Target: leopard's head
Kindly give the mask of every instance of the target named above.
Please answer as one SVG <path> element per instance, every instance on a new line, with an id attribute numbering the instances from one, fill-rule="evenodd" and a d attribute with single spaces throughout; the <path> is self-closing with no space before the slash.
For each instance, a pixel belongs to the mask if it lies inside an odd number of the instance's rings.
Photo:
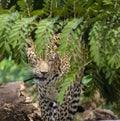
<path id="1" fill-rule="evenodd" d="M 61 61 L 59 57 L 59 54 L 55 53 L 53 54 L 52 54 L 48 60 L 44 60 L 40 59 L 42 61 L 39 61 L 33 69 L 33 73 L 36 75 L 34 76 L 40 80 L 46 80 L 47 78 L 47 81 L 54 80 L 58 80 L 56 78 L 60 76 L 61 72 L 60 65 L 61 65 Z"/>
<path id="2" fill-rule="evenodd" d="M 70 62 L 69 57 L 65 55 L 63 58 L 60 58 L 60 55 L 58 51 L 57 52 L 57 48 L 59 44 L 58 45 L 58 40 L 55 40 L 57 39 L 59 39 L 55 37 L 55 39 L 54 38 L 53 36 L 53 41 L 50 41 L 50 43 L 47 49 L 48 49 L 47 56 L 46 60 L 43 60 L 40 56 L 38 57 L 36 56 L 35 51 L 35 45 L 31 40 L 27 41 L 29 40 L 26 41 L 27 45 L 27 54 L 30 65 L 31 64 L 33 71 L 33 72 L 35 75 L 35 77 L 38 77 L 40 79 L 56 80 L 67 73 L 68 71 L 69 73 L 70 66 Z"/>

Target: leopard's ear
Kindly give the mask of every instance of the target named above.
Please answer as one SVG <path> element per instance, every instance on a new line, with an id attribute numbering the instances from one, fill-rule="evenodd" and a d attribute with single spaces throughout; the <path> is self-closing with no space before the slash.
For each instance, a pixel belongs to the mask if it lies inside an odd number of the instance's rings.
<path id="1" fill-rule="evenodd" d="M 31 51 L 35 52 L 35 48 L 36 48 L 35 44 L 32 40 L 28 39 L 26 39 L 25 42 L 27 46 L 26 49 L 27 51 Z"/>

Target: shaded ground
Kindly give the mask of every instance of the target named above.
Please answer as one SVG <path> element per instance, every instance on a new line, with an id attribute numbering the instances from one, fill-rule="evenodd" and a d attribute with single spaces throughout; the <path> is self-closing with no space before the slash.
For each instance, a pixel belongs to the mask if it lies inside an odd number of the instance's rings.
<path id="1" fill-rule="evenodd" d="M 29 92 L 27 88 L 25 87 L 23 82 L 13 82 L 9 83 L 0 85 L 0 121 L 41 121 L 40 116 L 40 110 L 37 104 L 38 103 L 32 103 L 31 98 L 32 100 L 32 97 Z M 109 110 L 102 109 L 98 109 L 94 106 L 90 104 L 87 106 L 88 104 L 83 105 L 85 111 L 81 113 L 77 112 L 75 117 L 75 121 L 92 121 L 110 119 L 114 120 L 117 119 L 117 115 L 116 117 L 113 112 Z"/>

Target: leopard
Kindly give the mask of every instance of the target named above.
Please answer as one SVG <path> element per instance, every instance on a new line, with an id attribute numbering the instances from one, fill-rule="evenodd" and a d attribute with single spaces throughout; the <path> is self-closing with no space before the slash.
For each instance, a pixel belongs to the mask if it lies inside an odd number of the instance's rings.
<path id="1" fill-rule="evenodd" d="M 41 57 L 37 57 L 35 53 L 35 47 L 33 43 L 33 42 L 27 40 L 26 42 L 28 46 L 26 50 L 27 50 L 27 55 L 29 63 L 30 63 L 34 74 L 37 81 L 38 79 L 38 87 L 39 101 L 39 105 L 41 112 L 41 117 L 42 121 L 73 121 L 73 118 L 78 106 L 80 98 L 81 88 L 81 82 L 83 75 L 84 69 L 80 69 L 75 78 L 75 81 L 69 85 L 64 94 L 64 96 L 62 104 L 59 104 L 57 101 L 59 91 L 55 88 L 55 83 L 63 76 L 67 74 L 70 70 L 70 59 L 68 58 L 68 54 L 65 53 L 65 54 L 61 59 L 60 54 L 57 50 L 59 44 L 58 43 L 59 41 L 58 36 L 54 36 L 53 38 L 53 42 L 51 39 L 50 44 L 52 45 L 48 45 L 48 49 L 47 60 L 43 60 Z M 82 78 L 77 78 L 80 77 Z"/>
<path id="2" fill-rule="evenodd" d="M 57 96 L 60 91 L 60 88 L 56 90 L 55 84 L 57 81 L 58 80 L 63 76 L 69 72 L 70 68 L 70 59 L 69 59 L 67 54 L 63 54 L 65 55 L 61 58 L 60 59 L 60 55 L 57 51 L 56 53 L 56 50 L 58 46 L 58 36 L 54 36 L 54 41 L 51 41 L 50 39 L 50 45 L 49 43 L 48 48 L 47 52 L 48 51 L 46 55 L 47 55 L 47 61 L 44 60 L 40 57 L 42 56 L 37 56 L 35 52 L 35 47 L 36 47 L 34 42 L 31 40 L 27 40 L 29 39 L 25 40 L 25 41 L 27 45 L 26 51 L 27 53 L 28 61 L 30 64 L 32 68 L 33 72 L 35 76 L 35 78 L 38 77 L 36 78 L 40 77 L 39 78 L 43 75 L 49 71 L 49 80 L 46 82 L 48 83 L 44 82 L 44 84 L 45 84 L 47 88 L 46 90 L 49 90 L 46 92 L 50 92 L 45 94 L 49 97 L 49 98 L 53 100 L 57 100 Z M 54 75 L 52 78 L 53 73 Z M 53 81 L 48 81 L 51 80 L 52 80 Z M 50 78 L 51 76 L 51 79 Z M 42 85 L 42 82 L 41 83 Z M 53 90 L 55 91 L 52 91 Z"/>

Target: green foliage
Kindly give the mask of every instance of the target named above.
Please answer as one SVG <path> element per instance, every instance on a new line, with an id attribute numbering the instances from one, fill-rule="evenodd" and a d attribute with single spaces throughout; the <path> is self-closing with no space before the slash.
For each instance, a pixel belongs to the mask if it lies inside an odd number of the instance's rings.
<path id="1" fill-rule="evenodd" d="M 89 37 L 90 41 L 91 49 L 91 54 L 94 58 L 94 60 L 98 66 L 102 66 L 101 67 L 106 65 L 106 64 L 112 68 L 114 68 L 115 66 L 116 69 L 120 67 L 120 62 L 119 64 L 120 57 L 120 53 L 119 48 L 120 44 L 119 40 L 120 38 L 119 33 L 120 35 L 120 27 L 118 26 L 113 26 L 112 24 L 108 25 L 104 22 L 100 21 L 102 22 L 96 22 L 93 27 L 90 33 L 90 39 Z M 104 56 L 105 55 L 107 56 Z"/>
<path id="2" fill-rule="evenodd" d="M 64 53 L 65 53 L 65 50 L 66 52 L 69 48 L 72 52 L 74 50 L 74 46 L 77 40 L 78 40 L 81 33 L 80 29 L 78 30 L 77 30 L 80 25 L 82 21 L 82 19 L 74 19 L 68 22 L 67 23 L 62 30 L 62 32 L 60 38 L 60 44 L 64 43 L 64 46 L 60 46 L 59 50 Z M 78 32 L 73 32 L 75 31 L 80 31 Z"/>
<path id="3" fill-rule="evenodd" d="M 1 62 L 0 63 L 0 84 L 3 83 L 9 82 L 12 81 L 22 81 L 26 78 L 28 78 L 28 76 L 29 76 L 27 71 L 26 70 L 23 66 L 19 66 L 16 64 L 14 63 L 16 62 L 9 60 L 5 59 Z"/>
<path id="4" fill-rule="evenodd" d="M 119 61 L 120 57 L 120 50 L 119 48 L 120 44 L 119 40 L 120 38 L 119 34 L 119 29 L 120 29 L 118 25 L 120 21 L 119 16 L 118 18 L 118 13 L 116 13 L 112 16 L 110 15 L 109 17 L 101 21 L 97 21 L 93 26 L 89 34 L 91 56 L 93 57 L 93 61 L 95 62 L 98 69 L 96 69 L 95 76 L 92 78 L 95 78 L 95 84 L 97 85 L 101 92 L 104 97 L 107 97 L 108 100 L 111 101 L 119 99 L 120 90 L 118 88 L 120 84 L 119 79 L 120 65 Z M 115 96 L 110 96 L 110 95 L 114 95 Z"/>
<path id="5" fill-rule="evenodd" d="M 25 52 L 25 39 L 29 37 L 30 32 L 33 30 L 33 26 L 35 26 L 34 22 L 35 18 L 35 17 L 28 18 L 24 18 L 17 13 L 14 13 L 10 15 L 6 14 L 4 14 L 0 16 L 1 23 L 0 23 L 2 27 L 0 29 L 0 54 L 2 54 L 2 55 L 6 53 L 7 55 L 12 57 L 14 59 L 15 57 L 15 60 L 17 63 L 22 62 L 24 62 L 25 55 L 24 50 Z"/>

